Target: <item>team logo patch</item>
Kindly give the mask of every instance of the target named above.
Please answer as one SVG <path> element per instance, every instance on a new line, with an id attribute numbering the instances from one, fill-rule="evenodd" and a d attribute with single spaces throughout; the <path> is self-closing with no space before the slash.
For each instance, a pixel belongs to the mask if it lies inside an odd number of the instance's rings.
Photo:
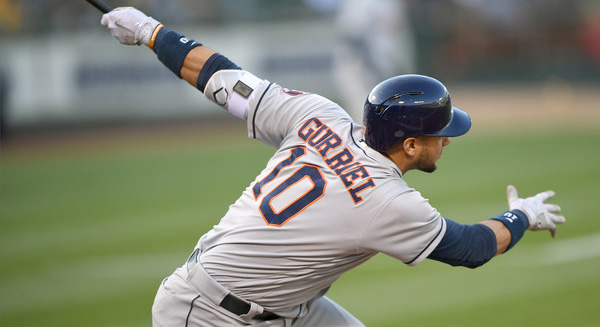
<path id="1" fill-rule="evenodd" d="M 290 89 L 286 88 L 282 88 L 282 91 L 287 94 L 292 96 L 308 94 L 307 92 L 306 92 L 295 90 Z"/>
<path id="2" fill-rule="evenodd" d="M 240 80 L 239 79 L 235 85 L 234 84 L 233 90 L 245 98 L 248 98 L 252 92 L 253 90 L 251 87 L 244 83 Z"/>

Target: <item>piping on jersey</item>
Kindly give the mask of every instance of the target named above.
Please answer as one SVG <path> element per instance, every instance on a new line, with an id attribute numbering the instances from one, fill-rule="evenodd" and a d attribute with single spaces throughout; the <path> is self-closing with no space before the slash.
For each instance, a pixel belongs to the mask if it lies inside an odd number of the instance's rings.
<path id="1" fill-rule="evenodd" d="M 273 83 L 270 83 L 263 93 L 262 94 L 256 106 L 256 109 L 252 119 L 252 128 L 253 138 L 256 139 L 256 117 L 258 113 L 261 103 L 264 97 L 270 88 Z"/>

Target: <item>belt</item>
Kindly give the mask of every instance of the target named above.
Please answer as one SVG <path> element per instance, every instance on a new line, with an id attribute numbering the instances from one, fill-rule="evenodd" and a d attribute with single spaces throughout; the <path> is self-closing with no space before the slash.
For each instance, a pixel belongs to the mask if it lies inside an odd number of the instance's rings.
<path id="1" fill-rule="evenodd" d="M 224 308 L 233 313 L 240 316 L 245 315 L 249 313 L 251 309 L 251 304 L 242 299 L 241 299 L 230 293 L 224 297 L 219 305 Z M 268 320 L 273 320 L 281 317 L 276 314 L 268 311 L 264 311 L 260 314 L 255 316 L 252 319 L 267 321 Z"/>
<path id="2" fill-rule="evenodd" d="M 186 264 L 189 275 L 188 282 L 196 292 L 203 295 L 215 304 L 243 318 L 246 318 L 265 321 L 281 318 L 279 315 L 265 310 L 258 304 L 244 300 L 230 292 L 230 291 L 213 279 L 206 271 L 198 261 L 198 256 L 200 251 L 197 247 L 190 256 Z"/>

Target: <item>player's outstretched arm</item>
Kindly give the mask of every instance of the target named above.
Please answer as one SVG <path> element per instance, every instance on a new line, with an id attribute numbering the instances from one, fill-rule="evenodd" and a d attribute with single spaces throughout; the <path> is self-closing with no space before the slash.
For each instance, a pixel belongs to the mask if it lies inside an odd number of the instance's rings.
<path id="1" fill-rule="evenodd" d="M 163 26 L 160 22 L 136 9 L 131 7 L 119 7 L 103 15 L 101 24 L 107 27 L 111 33 L 120 43 L 128 45 L 146 45 L 157 54 L 159 60 L 179 77 L 185 80 L 193 86 L 203 91 L 207 81 L 214 72 L 221 69 L 238 69 L 240 68 L 224 57 L 205 47 L 201 44 Z M 202 70 L 207 66 L 211 66 L 207 69 Z"/>
<path id="2" fill-rule="evenodd" d="M 463 266 L 474 268 L 484 264 L 496 255 L 503 253 L 514 246 L 522 237 L 526 230 L 549 230 L 552 237 L 556 234 L 556 224 L 561 224 L 565 222 L 565 217 L 556 214 L 561 211 L 558 205 L 544 203 L 554 195 L 553 191 L 542 192 L 532 197 L 523 199 L 519 198 L 515 187 L 509 184 L 507 191 L 509 210 L 493 218 L 474 225 L 463 225 L 446 218 L 447 225 L 446 232 L 440 243 L 428 258 L 447 263 L 456 266 Z"/>

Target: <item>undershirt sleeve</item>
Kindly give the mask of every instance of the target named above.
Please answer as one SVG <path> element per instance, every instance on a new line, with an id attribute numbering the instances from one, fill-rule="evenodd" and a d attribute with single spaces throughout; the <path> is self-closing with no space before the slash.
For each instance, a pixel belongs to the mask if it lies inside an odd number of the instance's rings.
<path id="1" fill-rule="evenodd" d="M 428 257 L 428 258 L 455 266 L 462 266 L 470 268 L 475 268 L 484 264 L 495 256 L 497 252 L 497 241 L 494 232 L 488 227 L 482 224 L 466 225 L 460 224 L 449 219 L 444 218 L 447 224 L 446 232 L 438 245 Z"/>

